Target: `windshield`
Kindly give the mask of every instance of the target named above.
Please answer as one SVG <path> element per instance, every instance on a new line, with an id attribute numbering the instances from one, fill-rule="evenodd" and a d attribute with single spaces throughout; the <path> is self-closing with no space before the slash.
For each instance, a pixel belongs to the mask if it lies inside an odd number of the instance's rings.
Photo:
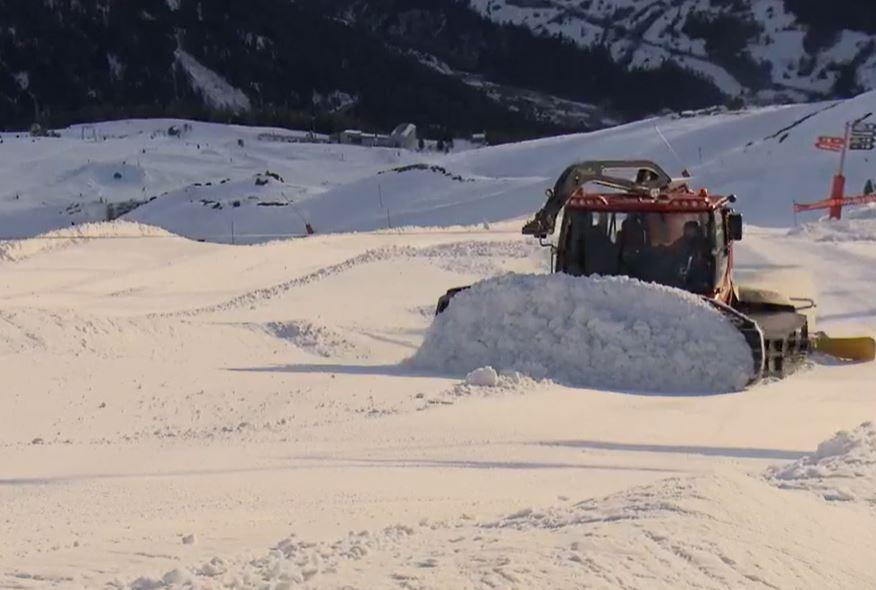
<path id="1" fill-rule="evenodd" d="M 711 216 L 707 213 L 638 213 L 634 214 L 576 211 L 566 211 L 567 223 L 565 254 L 561 270 L 574 275 L 623 275 L 701 293 L 708 293 L 715 287 L 715 262 L 713 240 L 709 239 Z"/>

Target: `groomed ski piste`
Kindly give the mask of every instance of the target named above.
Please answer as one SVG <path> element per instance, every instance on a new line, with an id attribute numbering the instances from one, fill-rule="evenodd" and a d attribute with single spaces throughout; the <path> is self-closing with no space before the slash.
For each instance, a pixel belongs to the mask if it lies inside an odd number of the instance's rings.
<path id="1" fill-rule="evenodd" d="M 675 173 L 688 166 L 695 186 L 737 195 L 748 225 L 735 254 L 738 280 L 816 299 L 815 326 L 834 335 L 876 334 L 876 214 L 870 209 L 851 210 L 840 224 L 792 214 L 791 204 L 825 198 L 838 157 L 812 147 L 817 136 L 838 134 L 844 122 L 876 110 L 876 93 L 848 101 L 655 119 L 592 133 L 441 155 L 276 140 L 294 132 L 194 123 L 179 138 L 165 132 L 182 121 L 123 121 L 61 130 L 59 139 L 0 134 L 0 238 L 27 238 L 0 242 L 0 370 L 0 588 L 217 589 L 370 588 L 876 588 L 876 399 L 876 366 L 816 358 L 790 377 L 745 388 L 747 348 L 709 306 L 659 287 L 624 280 L 545 277 L 550 253 L 518 232 L 563 168 L 576 159 L 651 158 Z M 857 152 L 847 162 L 850 193 L 875 176 L 872 153 Z M 433 323 L 436 300 L 449 288 L 475 284 Z M 113 222 L 104 222 L 108 203 L 143 202 Z"/>

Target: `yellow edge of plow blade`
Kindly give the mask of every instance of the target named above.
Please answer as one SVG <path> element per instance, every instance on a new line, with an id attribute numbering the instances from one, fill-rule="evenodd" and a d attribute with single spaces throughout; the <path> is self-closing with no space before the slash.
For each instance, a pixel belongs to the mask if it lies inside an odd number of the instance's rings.
<path id="1" fill-rule="evenodd" d="M 847 360 L 863 362 L 867 362 L 876 360 L 876 339 L 869 337 L 855 337 L 833 338 L 823 333 L 819 333 L 815 335 L 813 344 L 816 351 L 834 357 Z"/>

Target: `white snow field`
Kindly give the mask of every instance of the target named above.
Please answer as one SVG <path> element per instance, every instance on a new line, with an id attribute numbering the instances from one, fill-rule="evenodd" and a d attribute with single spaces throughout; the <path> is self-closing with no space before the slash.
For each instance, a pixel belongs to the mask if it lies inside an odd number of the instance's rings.
<path id="1" fill-rule="evenodd" d="M 78 127 L 38 141 L 5 133 L 0 148 L 0 227 L 5 236 L 50 234 L 0 246 L 0 589 L 556 588 L 876 588 L 875 364 L 849 364 L 818 357 L 791 377 L 729 393 L 738 351 L 700 305 L 683 298 L 662 302 L 663 290 L 620 281 L 531 278 L 547 271 L 549 252 L 519 234 L 522 218 L 540 206 L 555 175 L 576 158 L 654 157 L 674 172 L 679 168 L 649 121 L 601 132 L 441 156 L 258 139 L 259 135 L 292 133 L 193 123 L 181 140 L 157 131 L 183 122 L 130 121 L 95 125 L 100 141 L 83 143 Z M 817 298 L 816 327 L 835 335 L 876 333 L 876 241 L 866 236 L 867 210 L 830 226 L 806 216 L 807 226 L 792 232 L 791 202 L 824 197 L 837 157 L 809 147 L 815 138 L 876 107 L 876 94 L 849 101 L 656 121 L 701 185 L 737 192 L 750 224 L 735 254 L 738 280 Z M 551 325 L 543 306 L 536 316 L 519 305 L 581 295 L 595 299 L 581 305 L 604 332 L 583 336 L 581 325 Z M 524 356 L 510 360 L 452 355 L 460 352 L 434 343 L 452 323 L 471 338 L 488 336 Z M 608 320 L 625 325 L 639 318 L 650 330 L 687 329 L 670 335 L 650 381 L 642 375 L 643 352 Z M 437 298 L 448 289 L 488 280 L 458 301 L 484 294 L 518 311 L 504 316 L 482 300 L 431 327 Z M 154 193 L 158 198 L 112 223 L 96 223 L 92 210 Z M 873 168 L 864 151 L 849 156 L 849 186 L 862 185 Z M 318 233 L 306 239 L 271 240 L 271 235 L 303 233 L 305 219 Z M 565 344 L 561 376 L 547 347 Z M 813 112 L 782 141 L 766 138 Z M 611 351 L 616 338 L 626 346 L 620 355 L 597 356 L 595 346 Z M 633 290 L 654 295 L 647 304 L 628 305 Z M 536 359 L 549 380 L 516 362 Z M 717 381 L 693 388 L 690 370 Z M 429 368 L 409 361 L 425 344 Z M 575 374 L 573 349 L 590 346 Z M 697 325 L 714 327 L 715 334 L 694 334 Z M 572 316 L 575 302 L 555 301 Z M 687 334 L 704 342 L 693 351 Z M 685 316 L 670 321 L 671 305 Z"/>

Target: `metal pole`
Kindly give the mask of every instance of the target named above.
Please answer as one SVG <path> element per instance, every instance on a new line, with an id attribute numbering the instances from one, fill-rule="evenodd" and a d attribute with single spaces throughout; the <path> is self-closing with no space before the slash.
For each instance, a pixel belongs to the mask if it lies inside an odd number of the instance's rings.
<path id="1" fill-rule="evenodd" d="M 842 217 L 843 200 L 845 191 L 845 181 L 844 170 L 851 133 L 851 123 L 846 121 L 843 146 L 841 153 L 840 164 L 837 175 L 834 177 L 831 190 L 831 198 L 832 202 L 829 215 L 831 219 L 840 220 Z"/>
<path id="2" fill-rule="evenodd" d="M 840 176 L 844 176 L 844 168 L 849 144 L 851 135 L 851 128 L 852 124 L 850 122 L 846 122 L 845 129 L 843 148 L 841 154 L 840 165 L 838 173 Z"/>
<path id="3" fill-rule="evenodd" d="M 840 220 L 842 216 L 842 209 L 845 190 L 845 178 L 842 174 L 838 174 L 834 178 L 831 191 L 830 219 Z"/>

